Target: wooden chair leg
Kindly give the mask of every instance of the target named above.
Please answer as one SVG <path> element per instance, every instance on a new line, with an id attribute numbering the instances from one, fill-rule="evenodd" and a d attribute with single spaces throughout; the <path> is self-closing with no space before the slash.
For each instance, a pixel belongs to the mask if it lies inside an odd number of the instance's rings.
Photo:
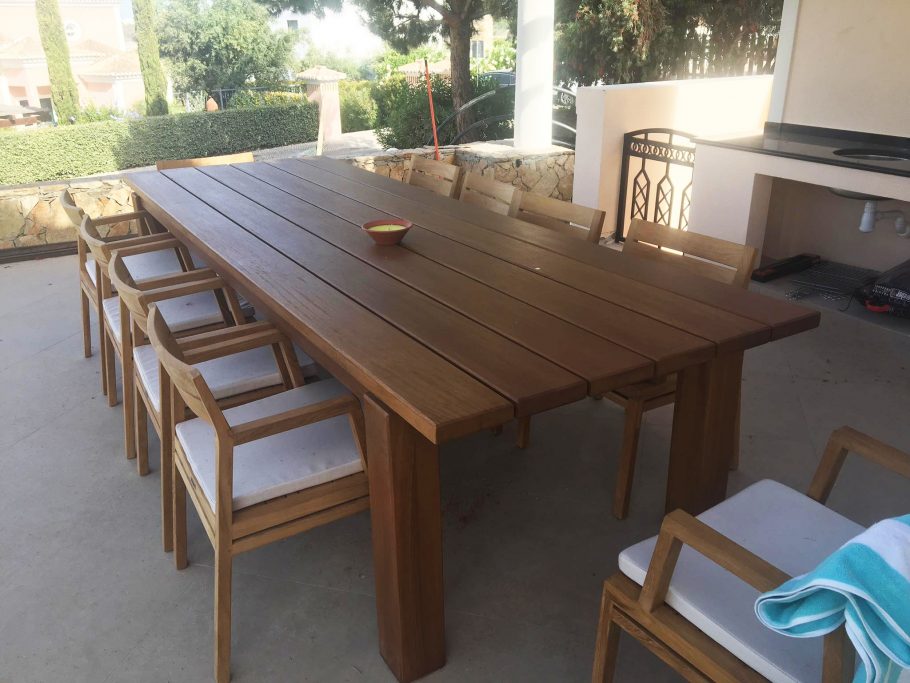
<path id="1" fill-rule="evenodd" d="M 519 449 L 524 449 L 529 446 L 530 438 L 530 428 L 531 420 L 530 416 L 526 416 L 518 419 L 518 431 L 516 444 Z"/>
<path id="2" fill-rule="evenodd" d="M 186 506 L 186 487 L 181 474 L 176 468 L 176 463 L 171 464 L 173 483 L 173 547 L 175 566 L 179 571 L 187 567 L 187 529 Z"/>
<path id="3" fill-rule="evenodd" d="M 642 418 L 644 410 L 644 402 L 640 400 L 630 399 L 625 407 L 625 424 L 613 503 L 613 513 L 614 517 L 621 520 L 626 518 L 628 514 L 638 449 Z"/>
<path id="4" fill-rule="evenodd" d="M 134 384 L 133 388 L 134 416 L 134 441 L 135 451 L 134 455 L 137 459 L 137 470 L 140 476 L 146 476 L 149 472 L 148 424 L 148 416 L 145 404 L 138 394 L 138 390 Z"/>
<path id="5" fill-rule="evenodd" d="M 616 666 L 621 628 L 613 619 L 614 605 L 605 585 L 604 587 L 595 650 L 594 663 L 592 677 L 592 683 L 612 683 Z"/>
<path id="6" fill-rule="evenodd" d="M 229 683 L 230 679 L 231 621 L 231 602 L 232 558 L 228 542 L 220 542 L 215 551 L 215 676 L 216 683 Z"/>
<path id="7" fill-rule="evenodd" d="M 90 321 L 90 302 L 84 290 L 80 288 L 81 308 L 81 315 L 83 339 L 84 357 L 88 358 L 92 356 Z"/>
<path id="8" fill-rule="evenodd" d="M 105 364 L 104 371 L 106 378 L 108 405 L 113 408 L 118 402 L 118 394 L 116 384 L 116 355 L 112 342 L 105 332 L 104 342 L 105 346 Z"/>
<path id="9" fill-rule="evenodd" d="M 106 338 L 106 333 L 103 321 L 103 311 L 99 309 L 98 317 L 99 321 L 98 325 L 99 329 L 99 350 L 101 370 L 101 376 L 102 394 L 106 396 L 109 392 L 108 387 L 107 358 L 108 356 Z"/>
<path id="10" fill-rule="evenodd" d="M 139 428 L 138 419 L 144 419 L 145 415 L 144 410 L 141 418 L 137 415 L 139 402 L 135 383 L 134 370 L 131 356 L 125 353 L 126 357 L 122 360 L 122 378 L 124 433 L 125 453 L 127 460 L 137 458 L 137 432 Z M 146 452 L 145 465 L 145 472 L 143 472 L 143 465 L 141 457 L 137 463 L 140 475 L 147 474 L 148 470 Z"/>

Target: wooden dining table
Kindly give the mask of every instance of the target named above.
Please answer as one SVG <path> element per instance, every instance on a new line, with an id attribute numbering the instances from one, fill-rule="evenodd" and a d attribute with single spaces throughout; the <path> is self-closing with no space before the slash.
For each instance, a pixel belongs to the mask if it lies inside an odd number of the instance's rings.
<path id="1" fill-rule="evenodd" d="M 724 499 L 736 431 L 738 390 L 745 350 L 818 326 L 818 311 L 707 280 L 666 264 L 627 255 L 374 174 L 337 159 L 307 158 L 131 174 L 128 180 L 144 208 L 165 228 L 200 253 L 208 264 L 361 399 L 365 414 L 380 652 L 399 681 L 413 681 L 445 665 L 442 532 L 438 451 L 442 443 L 640 381 L 678 373 L 665 508 L 698 513 Z M 415 223 L 399 247 L 377 247 L 360 228 L 362 222 L 395 217 Z"/>

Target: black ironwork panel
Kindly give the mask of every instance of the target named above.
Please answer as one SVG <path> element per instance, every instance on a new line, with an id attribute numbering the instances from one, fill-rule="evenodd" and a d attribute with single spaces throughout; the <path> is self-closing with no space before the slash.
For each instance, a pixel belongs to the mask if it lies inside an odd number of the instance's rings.
<path id="1" fill-rule="evenodd" d="M 692 174 L 695 161 L 695 147 L 690 134 L 666 128 L 651 128 L 627 133 L 624 137 L 615 237 L 616 241 L 623 241 L 629 219 L 636 218 L 671 225 L 675 223 L 681 229 L 688 228 L 688 214 L 691 203 Z M 634 177 L 630 177 L 632 159 L 641 159 L 641 164 Z M 652 203 L 651 180 L 652 176 L 656 178 L 662 172 L 655 186 Z M 682 193 L 676 193 L 676 187 L 685 187 Z"/>

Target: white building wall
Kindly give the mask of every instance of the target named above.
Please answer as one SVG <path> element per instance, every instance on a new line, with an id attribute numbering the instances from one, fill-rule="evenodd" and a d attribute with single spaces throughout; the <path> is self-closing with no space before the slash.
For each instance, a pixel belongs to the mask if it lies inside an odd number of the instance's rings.
<path id="1" fill-rule="evenodd" d="M 605 210 L 608 218 L 604 233 L 608 234 L 613 230 L 617 207 L 623 139 L 625 133 L 644 128 L 664 127 L 706 137 L 745 135 L 760 132 L 767 117 L 772 81 L 771 75 L 745 77 L 684 80 L 579 88 L 576 105 L 578 114 L 573 202 Z"/>

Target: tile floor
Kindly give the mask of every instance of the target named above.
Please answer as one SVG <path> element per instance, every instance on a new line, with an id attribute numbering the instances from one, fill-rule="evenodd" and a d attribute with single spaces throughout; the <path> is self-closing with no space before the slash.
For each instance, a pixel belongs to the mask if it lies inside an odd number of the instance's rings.
<path id="1" fill-rule="evenodd" d="M 141 479 L 122 455 L 121 414 L 101 397 L 97 357 L 82 359 L 75 256 L 0 266 L 0 682 L 208 681 L 212 670 L 212 552 L 201 526 L 191 513 L 189 569 L 178 573 L 159 545 L 157 462 L 149 476 Z M 525 452 L 513 448 L 514 429 L 499 437 L 483 434 L 446 446 L 442 458 L 445 541 L 448 664 L 425 681 L 589 681 L 601 581 L 615 569 L 618 550 L 656 531 L 660 522 L 671 408 L 647 415 L 630 519 L 620 524 L 609 513 L 622 412 L 607 401 L 584 401 L 534 419 L 532 446 Z M 744 378 L 741 469 L 731 475 L 731 492 L 767 476 L 804 489 L 830 431 L 845 422 L 910 450 L 907 410 L 910 396 L 910 336 L 825 310 L 820 329 L 747 352 Z M 378 654 L 368 515 L 364 514 L 239 557 L 235 565 L 233 674 L 235 681 L 394 681 Z M 830 503 L 861 523 L 906 511 L 910 483 L 852 459 Z M 624 638 L 619 667 L 619 681 L 671 681 L 675 677 L 652 656 Z"/>

